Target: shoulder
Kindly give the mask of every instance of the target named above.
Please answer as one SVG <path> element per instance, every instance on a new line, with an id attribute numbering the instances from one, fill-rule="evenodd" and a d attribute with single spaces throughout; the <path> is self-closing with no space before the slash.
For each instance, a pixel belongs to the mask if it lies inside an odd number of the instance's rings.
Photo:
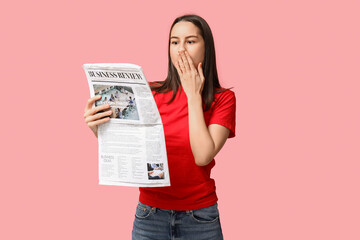
<path id="1" fill-rule="evenodd" d="M 236 101 L 235 94 L 232 90 L 228 89 L 216 89 L 219 90 L 215 93 L 214 100 L 213 104 L 211 108 L 211 114 L 210 118 L 209 125 L 214 124 L 218 124 L 223 126 L 229 129 L 230 130 L 229 137 L 230 138 L 234 137 L 235 135 L 236 113 Z"/>
<path id="2" fill-rule="evenodd" d="M 226 89 L 222 88 L 223 89 L 216 89 L 216 92 L 214 96 L 214 104 L 217 105 L 220 103 L 222 104 L 226 103 L 231 104 L 231 103 L 235 103 L 236 101 L 235 93 L 230 89 Z"/>
<path id="3" fill-rule="evenodd" d="M 235 95 L 234 91 L 230 90 L 232 89 L 224 88 L 216 88 L 215 91 L 215 96 L 235 96 Z"/>
<path id="4" fill-rule="evenodd" d="M 154 96 L 157 95 L 163 91 L 160 91 L 161 86 L 162 88 L 163 82 L 164 81 L 154 81 L 152 82 L 148 82 L 150 88 L 152 93 Z"/>
<path id="5" fill-rule="evenodd" d="M 153 96 L 157 95 L 157 93 L 156 89 L 161 86 L 160 82 L 158 81 L 154 81 L 152 82 L 148 82 L 148 84 L 150 88 L 153 95 Z"/>
<path id="6" fill-rule="evenodd" d="M 149 85 L 153 96 L 155 100 L 155 101 L 158 105 L 158 106 L 163 103 L 167 103 L 171 99 L 173 92 L 173 91 L 166 89 L 162 89 L 162 83 L 161 81 L 157 81 L 155 82 L 148 82 Z"/>
<path id="7" fill-rule="evenodd" d="M 158 87 L 162 86 L 162 81 L 154 81 L 152 82 L 148 82 L 149 86 L 152 87 Z"/>

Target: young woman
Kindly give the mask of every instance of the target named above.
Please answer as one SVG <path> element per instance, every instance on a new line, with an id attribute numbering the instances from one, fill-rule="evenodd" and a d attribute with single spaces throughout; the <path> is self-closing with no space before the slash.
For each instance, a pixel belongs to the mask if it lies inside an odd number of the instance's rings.
<path id="1" fill-rule="evenodd" d="M 223 239 L 217 203 L 214 180 L 210 177 L 210 173 L 215 164 L 214 157 L 220 150 L 228 138 L 235 136 L 235 96 L 232 91 L 221 87 L 218 78 L 215 57 L 214 41 L 211 30 L 204 19 L 196 15 L 185 15 L 175 19 L 170 29 L 168 55 L 169 59 L 168 68 L 168 77 L 163 81 L 155 82 L 150 84 L 163 122 L 171 183 L 171 187 L 139 187 L 140 195 L 133 224 L 132 239 L 137 240 L 193 239 L 200 240 L 216 240 Z M 85 110 L 85 121 L 97 137 L 97 125 L 110 120 L 111 111 L 97 113 L 108 108 L 107 104 L 92 108 L 92 104 L 100 97 L 96 96 L 88 100 Z"/>

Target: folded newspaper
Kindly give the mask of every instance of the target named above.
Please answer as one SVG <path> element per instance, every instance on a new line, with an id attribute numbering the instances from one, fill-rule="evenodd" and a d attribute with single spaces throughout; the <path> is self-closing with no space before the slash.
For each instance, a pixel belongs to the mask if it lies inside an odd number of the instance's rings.
<path id="1" fill-rule="evenodd" d="M 111 107 L 112 113 L 108 122 L 98 125 L 99 163 L 99 184 L 104 185 L 132 186 L 149 187 L 170 186 L 170 180 L 163 127 L 160 115 L 148 83 L 140 66 L 134 64 L 116 63 L 101 63 L 97 64 L 84 64 L 83 66 L 88 80 L 91 98 L 96 95 L 102 95 L 101 99 L 95 102 L 95 106 L 108 103 Z"/>

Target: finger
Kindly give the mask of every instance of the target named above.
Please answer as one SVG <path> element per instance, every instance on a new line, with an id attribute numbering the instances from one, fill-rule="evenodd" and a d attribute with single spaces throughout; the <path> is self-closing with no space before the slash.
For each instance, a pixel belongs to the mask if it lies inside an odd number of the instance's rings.
<path id="1" fill-rule="evenodd" d="M 99 112 L 100 111 L 104 111 L 110 108 L 110 105 L 108 104 L 103 104 L 101 105 L 96 107 L 88 110 L 84 113 L 84 115 L 85 119 L 86 117 L 91 116 Z"/>
<path id="2" fill-rule="evenodd" d="M 180 54 L 180 56 L 183 62 L 185 70 L 188 71 L 190 71 L 190 67 L 189 63 L 185 54 L 185 51 L 181 51 Z"/>
<path id="3" fill-rule="evenodd" d="M 203 72 L 202 66 L 202 62 L 201 61 L 198 65 L 198 72 L 202 81 L 206 80 L 205 79 Z"/>
<path id="4" fill-rule="evenodd" d="M 202 66 L 202 62 L 201 61 L 198 65 L 198 71 L 200 76 L 201 82 L 202 87 L 201 88 L 201 92 L 202 90 L 204 85 L 205 79 L 203 72 Z"/>
<path id="5" fill-rule="evenodd" d="M 108 111 L 96 114 L 86 117 L 85 122 L 88 123 L 89 123 L 102 118 L 107 117 L 112 114 L 112 111 L 110 110 Z"/>
<path id="6" fill-rule="evenodd" d="M 93 105 L 95 101 L 99 100 L 102 96 L 101 95 L 97 95 L 89 99 L 88 100 L 88 101 L 86 105 L 85 110 L 86 111 L 92 108 L 92 104 Z"/>
<path id="7" fill-rule="evenodd" d="M 187 51 L 185 51 L 185 55 L 190 67 L 191 71 L 195 71 L 194 72 L 196 71 L 195 66 L 191 58 L 191 57 Z"/>
<path id="8" fill-rule="evenodd" d="M 95 121 L 89 122 L 88 125 L 89 127 L 93 127 L 108 121 L 110 120 L 110 117 L 108 117 Z"/>
<path id="9" fill-rule="evenodd" d="M 100 111 L 105 110 L 111 107 L 110 106 L 109 104 L 103 104 L 94 108 L 92 108 L 88 110 L 84 113 L 84 117 L 86 118 L 87 117 L 95 114 Z"/>
<path id="10" fill-rule="evenodd" d="M 178 61 L 179 67 L 182 73 L 186 71 L 185 70 L 184 64 L 181 57 L 179 57 Z"/>
<path id="11" fill-rule="evenodd" d="M 182 74 L 182 73 L 180 69 L 179 63 L 177 62 L 176 61 L 175 65 L 174 65 L 180 77 Z"/>

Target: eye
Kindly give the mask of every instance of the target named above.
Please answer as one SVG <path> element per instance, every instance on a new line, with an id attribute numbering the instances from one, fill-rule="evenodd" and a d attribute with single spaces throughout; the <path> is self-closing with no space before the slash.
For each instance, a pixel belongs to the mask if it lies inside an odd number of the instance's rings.
<path id="1" fill-rule="evenodd" d="M 188 43 L 192 44 L 196 42 L 194 41 L 188 41 Z"/>
<path id="2" fill-rule="evenodd" d="M 177 45 L 178 42 L 177 41 L 173 41 L 173 42 L 170 43 L 176 45 Z"/>

